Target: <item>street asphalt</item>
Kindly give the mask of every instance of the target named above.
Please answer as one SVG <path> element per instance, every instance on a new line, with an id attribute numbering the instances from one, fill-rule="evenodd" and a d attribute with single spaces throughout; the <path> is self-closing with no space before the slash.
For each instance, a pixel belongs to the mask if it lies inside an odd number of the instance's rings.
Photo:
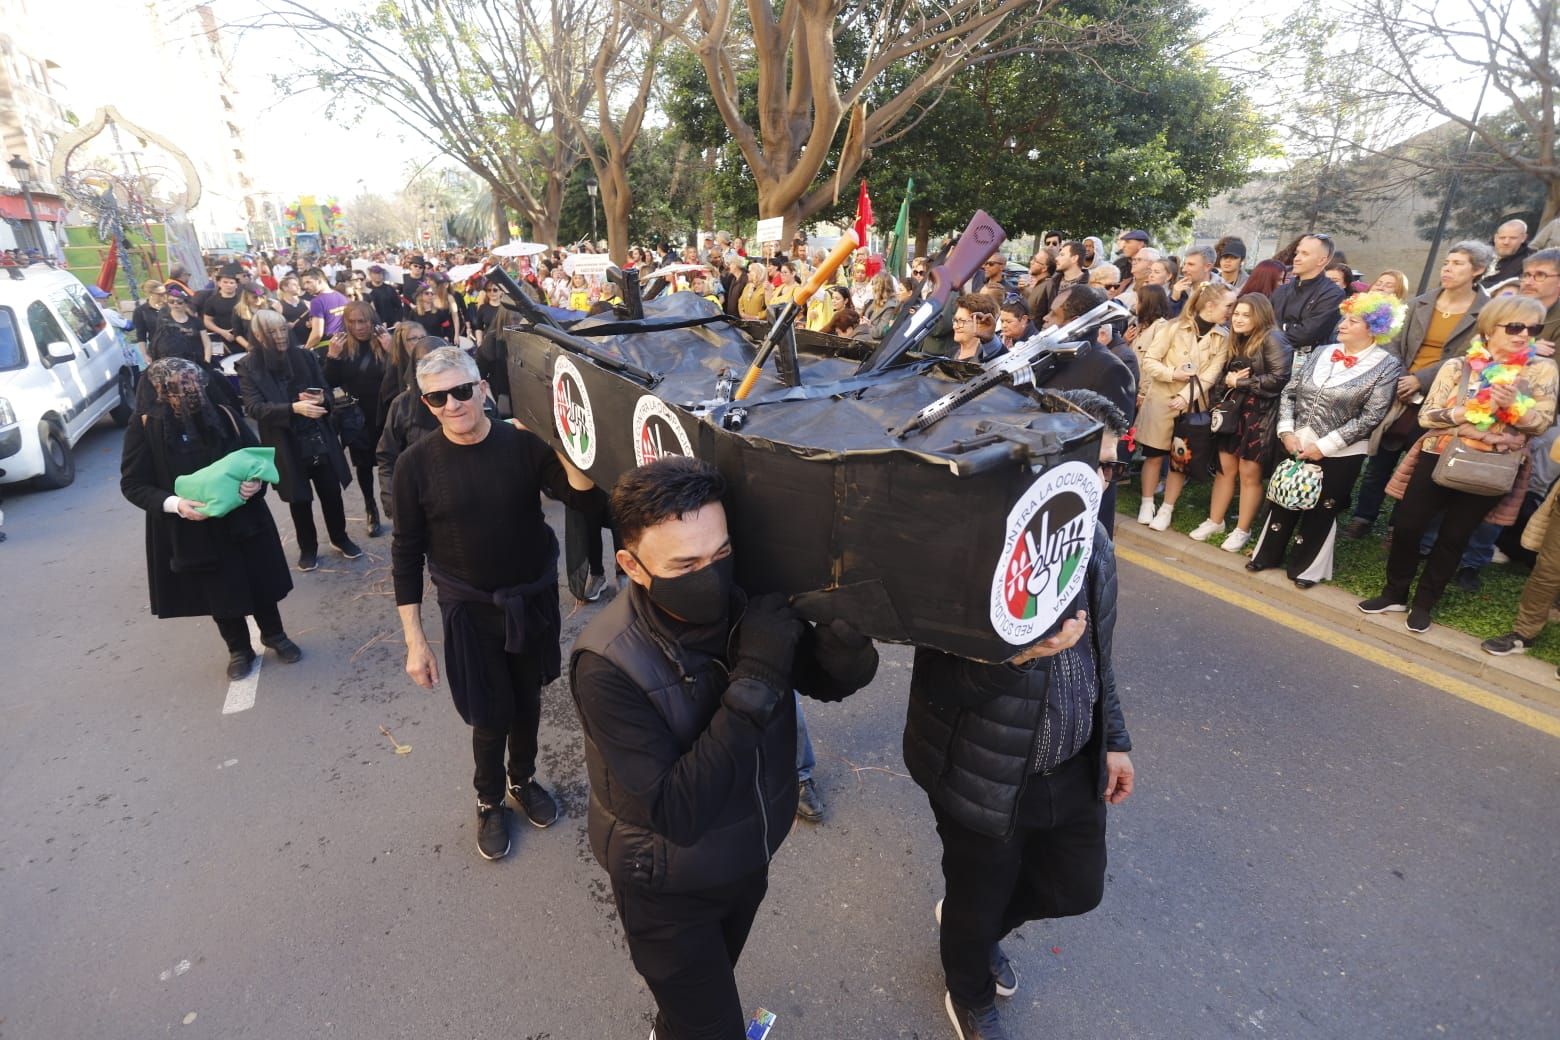
<path id="1" fill-rule="evenodd" d="M 388 539 L 360 539 L 370 555 L 350 563 L 328 552 L 281 606 L 306 659 L 289 667 L 266 655 L 250 709 L 226 715 L 225 650 L 208 620 L 158 621 L 147 612 L 142 516 L 117 493 L 120 434 L 105 424 L 79 447 L 77 483 L 55 493 L 7 489 L 0 580 L 7 611 L 0 648 L 0 1038 L 503 1038 L 507 1040 L 643 1040 L 653 1004 L 629 963 L 603 874 L 585 844 L 586 786 L 574 710 L 561 681 L 545 691 L 540 777 L 560 795 L 567 816 L 548 831 L 515 820 L 512 857 L 494 864 L 477 858 L 469 738 L 444 689 L 423 693 L 406 680 L 388 578 Z M 1136 796 L 1110 812 L 1110 867 L 1103 906 L 1083 918 L 1028 925 L 1007 942 L 1021 985 L 1003 1010 L 1016 1038 L 1560 1037 L 1560 757 L 1555 739 L 1132 566 L 1123 566 L 1116 663 L 1139 776 Z M 932 817 L 899 755 L 910 652 L 887 646 L 875 685 L 841 705 L 808 705 L 828 821 L 796 827 L 772 866 L 770 889 L 738 973 L 745 1004 L 779 1014 L 772 1040 L 948 1038 L 932 908 L 942 889 Z M 347 491 L 354 538 L 362 533 L 360 495 Z M 291 555 L 290 521 L 271 496 Z M 596 607 L 567 621 L 567 640 Z"/>

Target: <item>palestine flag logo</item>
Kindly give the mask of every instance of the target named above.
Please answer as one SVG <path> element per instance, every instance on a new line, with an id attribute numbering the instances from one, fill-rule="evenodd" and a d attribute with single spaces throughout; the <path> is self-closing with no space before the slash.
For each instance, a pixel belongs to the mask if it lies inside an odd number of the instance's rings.
<path id="1" fill-rule="evenodd" d="M 665 402 L 652 395 L 643 395 L 636 404 L 632 421 L 634 436 L 634 452 L 637 465 L 642 466 L 671 455 L 692 456 L 693 452 L 690 441 L 678 416 Z"/>
<path id="2" fill-rule="evenodd" d="M 1026 644 L 1044 635 L 1081 590 L 1092 548 L 1101 491 L 1098 475 L 1082 462 L 1068 462 L 1042 473 L 1009 514 L 1000 562 L 993 577 L 991 593 L 991 620 L 994 628 L 1009 644 Z"/>
<path id="3" fill-rule="evenodd" d="M 563 448 L 572 462 L 582 470 L 587 469 L 594 463 L 596 451 L 596 435 L 593 412 L 583 380 L 578 370 L 570 360 L 561 356 L 556 359 L 552 380 L 555 426 Z"/>

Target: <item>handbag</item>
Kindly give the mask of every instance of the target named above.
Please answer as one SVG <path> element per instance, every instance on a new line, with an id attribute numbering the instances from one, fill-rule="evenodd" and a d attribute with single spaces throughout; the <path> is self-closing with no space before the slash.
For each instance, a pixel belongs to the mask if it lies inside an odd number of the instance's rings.
<path id="1" fill-rule="evenodd" d="M 344 445 L 355 443 L 366 428 L 366 417 L 357 399 L 341 389 L 337 389 L 333 402 L 330 419 L 340 441 Z"/>
<path id="2" fill-rule="evenodd" d="M 1224 435 L 1235 434 L 1238 423 L 1240 411 L 1244 400 L 1244 392 L 1236 389 L 1228 389 L 1211 411 L 1209 427 L 1213 435 Z"/>
<path id="3" fill-rule="evenodd" d="M 1472 446 L 1454 434 L 1441 452 L 1432 473 L 1433 482 L 1449 490 L 1484 496 L 1502 496 L 1511 491 L 1525 456 L 1524 452 L 1490 450 Z M 1463 401 L 1468 388 L 1471 370 L 1465 362 L 1456 401 Z"/>
<path id="4" fill-rule="evenodd" d="M 1268 485 L 1267 498 L 1277 506 L 1287 510 L 1301 512 L 1314 508 L 1320 500 L 1322 488 L 1323 473 L 1320 465 L 1291 456 L 1278 464 Z"/>
<path id="5" fill-rule="evenodd" d="M 1197 378 L 1191 379 L 1190 406 L 1187 411 L 1180 414 L 1174 420 L 1170 459 L 1171 466 L 1175 471 L 1194 477 L 1210 473 L 1215 457 L 1212 448 L 1211 411 L 1208 406 L 1206 394 Z M 1201 397 L 1201 409 L 1197 407 Z"/>

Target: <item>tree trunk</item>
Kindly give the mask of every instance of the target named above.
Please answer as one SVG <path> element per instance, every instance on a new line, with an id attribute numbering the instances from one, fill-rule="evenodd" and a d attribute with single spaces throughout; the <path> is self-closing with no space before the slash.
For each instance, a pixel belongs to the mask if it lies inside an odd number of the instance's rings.
<path id="1" fill-rule="evenodd" d="M 507 211 L 502 199 L 495 193 L 492 200 L 493 208 L 493 216 L 495 227 L 494 244 L 504 244 L 510 242 L 509 225 Z"/>
<path id="2" fill-rule="evenodd" d="M 932 217 L 930 211 L 919 211 L 916 215 L 915 246 L 915 256 L 928 256 L 929 241 Z"/>
<path id="3" fill-rule="evenodd" d="M 1560 176 L 1548 181 L 1545 203 L 1539 225 L 1542 227 L 1560 215 Z"/>
<path id="4" fill-rule="evenodd" d="M 711 233 L 715 232 L 714 199 L 713 193 L 707 193 L 701 213 L 702 226 L 694 229 L 696 245 L 701 245 L 697 241 L 697 236 L 700 231 L 706 231 Z M 705 157 L 705 163 L 708 176 L 707 183 L 713 183 L 713 178 L 718 159 L 718 150 L 712 147 L 707 150 Z"/>

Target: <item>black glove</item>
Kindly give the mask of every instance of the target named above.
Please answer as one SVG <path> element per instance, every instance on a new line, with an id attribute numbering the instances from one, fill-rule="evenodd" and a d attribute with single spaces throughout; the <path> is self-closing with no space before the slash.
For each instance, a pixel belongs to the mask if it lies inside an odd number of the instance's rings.
<path id="1" fill-rule="evenodd" d="M 804 626 L 782 595 L 769 594 L 750 601 L 736 629 L 736 651 L 731 683 L 724 698 L 726 705 L 760 725 L 766 724 L 783 696 L 791 696 L 791 676 L 794 654 Z"/>
<path id="2" fill-rule="evenodd" d="M 867 686 L 874 679 L 879 660 L 879 656 L 872 641 L 851 623 L 843 618 L 836 618 L 827 625 L 813 626 L 812 653 L 817 667 L 838 687 L 853 692 Z"/>

